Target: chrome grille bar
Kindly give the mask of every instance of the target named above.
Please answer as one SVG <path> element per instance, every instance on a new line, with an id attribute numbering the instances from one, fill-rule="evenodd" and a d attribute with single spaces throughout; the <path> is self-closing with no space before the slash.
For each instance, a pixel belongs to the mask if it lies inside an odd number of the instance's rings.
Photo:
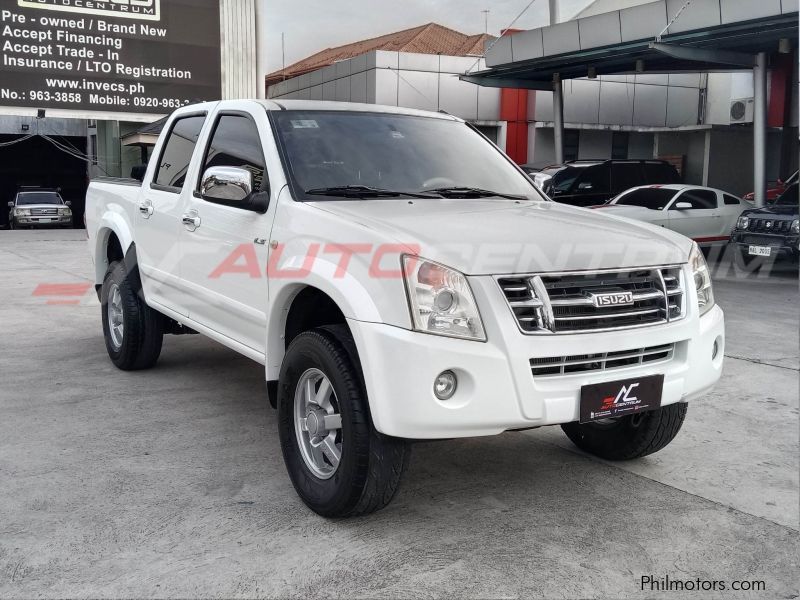
<path id="1" fill-rule="evenodd" d="M 530 360 L 531 370 L 534 377 L 542 377 L 575 374 L 596 371 L 605 371 L 646 364 L 653 364 L 669 361 L 674 357 L 676 344 L 667 344 L 634 350 L 610 352 L 595 354 L 557 357 L 535 358 Z"/>

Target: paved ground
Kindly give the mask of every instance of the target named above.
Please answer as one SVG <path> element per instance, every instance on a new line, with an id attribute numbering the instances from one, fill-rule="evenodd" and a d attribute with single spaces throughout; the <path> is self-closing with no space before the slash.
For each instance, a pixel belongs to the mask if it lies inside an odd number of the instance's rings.
<path id="1" fill-rule="evenodd" d="M 96 300 L 81 291 L 88 282 L 88 258 L 79 232 L 0 232 L 0 597 L 252 597 L 645 597 L 638 586 L 642 574 L 677 579 L 764 580 L 765 593 L 682 594 L 678 597 L 796 598 L 798 594 L 798 326 L 797 279 L 788 274 L 737 281 L 726 264 L 720 265 L 716 291 L 728 317 L 729 355 L 723 382 L 707 399 L 692 404 L 682 435 L 667 449 L 654 457 L 620 466 L 592 459 L 573 449 L 557 428 L 485 439 L 418 444 L 402 492 L 388 509 L 362 520 L 326 521 L 310 513 L 295 496 L 280 458 L 274 413 L 266 407 L 261 367 L 199 337 L 168 338 L 160 367 L 143 375 L 115 372 L 105 355 Z M 73 290 L 41 284 L 80 284 Z"/>

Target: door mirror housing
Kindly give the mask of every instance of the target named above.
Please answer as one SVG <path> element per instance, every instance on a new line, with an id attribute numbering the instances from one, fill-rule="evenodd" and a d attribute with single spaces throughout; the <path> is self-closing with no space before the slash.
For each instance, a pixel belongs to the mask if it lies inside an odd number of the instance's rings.
<path id="1" fill-rule="evenodd" d="M 64 202 L 65 206 L 70 207 L 72 207 L 72 202 L 70 201 L 66 201 Z"/>
<path id="2" fill-rule="evenodd" d="M 221 166 L 208 168 L 202 177 L 200 195 L 204 200 L 215 203 L 257 212 L 262 214 L 266 212 L 269 204 L 269 192 L 253 191 L 253 173 L 247 169 L 236 167 L 225 167 Z"/>
<path id="3" fill-rule="evenodd" d="M 7 205 L 8 207 L 13 209 L 15 206 L 15 202 L 11 201 L 7 203 Z"/>
<path id="4" fill-rule="evenodd" d="M 675 209 L 678 210 L 689 210 L 693 209 L 693 205 L 689 202 L 677 202 L 675 205 Z"/>
<path id="5" fill-rule="evenodd" d="M 590 182 L 583 182 L 578 184 L 578 190 L 582 191 L 586 191 L 594 189 L 593 188 L 593 184 Z"/>

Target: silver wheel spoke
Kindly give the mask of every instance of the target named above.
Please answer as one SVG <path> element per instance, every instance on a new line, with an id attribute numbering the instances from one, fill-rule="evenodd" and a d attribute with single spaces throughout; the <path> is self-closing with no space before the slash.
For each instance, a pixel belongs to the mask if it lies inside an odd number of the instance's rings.
<path id="1" fill-rule="evenodd" d="M 304 396 L 306 407 L 313 402 L 316 394 L 315 389 L 315 383 L 314 379 L 310 378 L 305 382 Z"/>
<path id="2" fill-rule="evenodd" d="M 341 451 L 336 445 L 334 435 L 332 434 L 326 437 L 322 442 L 321 447 L 323 453 L 328 459 L 333 467 L 336 468 L 340 462 L 341 458 Z"/>
<path id="3" fill-rule="evenodd" d="M 340 414 L 332 414 L 324 417 L 324 426 L 328 431 L 337 430 L 342 428 L 342 420 Z"/>
<path id="4" fill-rule="evenodd" d="M 319 389 L 314 398 L 314 403 L 321 408 L 325 409 L 329 413 L 333 411 L 330 399 L 331 394 L 332 396 L 332 387 L 328 379 L 324 378 L 321 383 Z"/>

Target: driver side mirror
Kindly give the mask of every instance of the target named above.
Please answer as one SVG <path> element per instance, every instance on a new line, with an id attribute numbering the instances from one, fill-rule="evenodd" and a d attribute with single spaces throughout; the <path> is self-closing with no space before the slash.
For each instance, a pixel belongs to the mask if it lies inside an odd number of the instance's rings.
<path id="1" fill-rule="evenodd" d="M 268 205 L 268 193 L 253 193 L 253 175 L 249 170 L 237 167 L 219 167 L 208 168 L 202 176 L 200 193 L 203 199 L 212 202 L 261 213 L 266 212 Z"/>
<path id="2" fill-rule="evenodd" d="M 677 202 L 675 206 L 675 209 L 680 210 L 689 210 L 693 209 L 693 205 L 691 203 L 687 202 Z"/>
<path id="3" fill-rule="evenodd" d="M 8 207 L 13 209 L 15 206 L 15 202 L 11 201 L 7 203 Z"/>
<path id="4" fill-rule="evenodd" d="M 72 201 L 65 201 L 64 204 L 68 207 L 72 207 Z"/>
<path id="5" fill-rule="evenodd" d="M 583 191 L 592 190 L 594 185 L 590 182 L 583 182 L 578 184 L 578 190 Z"/>

